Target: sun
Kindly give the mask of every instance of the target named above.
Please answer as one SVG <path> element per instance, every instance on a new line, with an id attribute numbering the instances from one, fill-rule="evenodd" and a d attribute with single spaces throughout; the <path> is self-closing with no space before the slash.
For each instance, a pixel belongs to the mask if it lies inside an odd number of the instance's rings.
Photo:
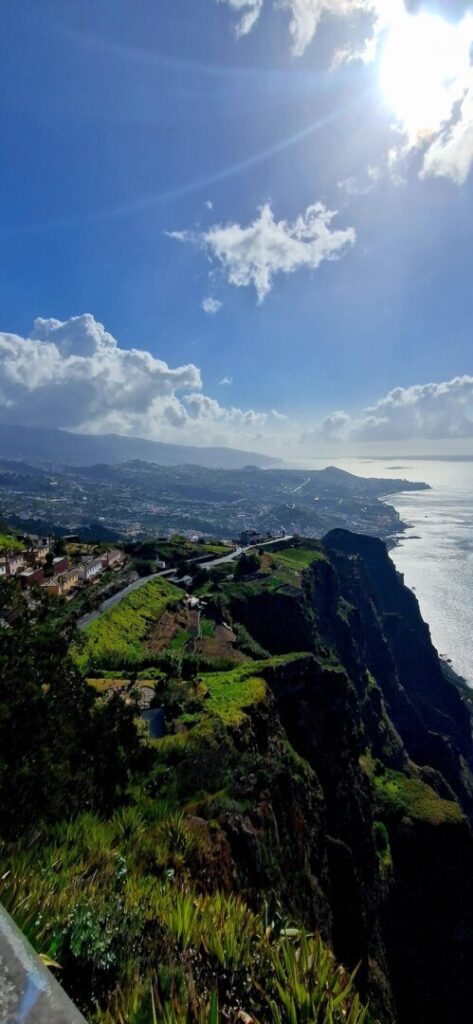
<path id="1" fill-rule="evenodd" d="M 393 17 L 387 24 L 381 46 L 379 65 L 380 86 L 386 102 L 408 135 L 410 143 L 414 144 L 421 138 L 438 132 L 444 122 L 449 120 L 455 103 L 461 100 L 471 78 L 470 50 L 473 37 L 473 19 L 468 15 L 459 23 L 451 23 L 439 16 L 425 12 L 413 16 L 393 3 Z"/>

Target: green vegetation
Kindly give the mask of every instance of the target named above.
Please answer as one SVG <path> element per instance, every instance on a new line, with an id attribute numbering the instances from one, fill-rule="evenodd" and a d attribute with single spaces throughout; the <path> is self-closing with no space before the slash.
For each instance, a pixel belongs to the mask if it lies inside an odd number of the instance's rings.
<path id="1" fill-rule="evenodd" d="M 204 894 L 192 881 L 192 873 L 210 844 L 208 831 L 195 829 L 191 818 L 176 814 L 165 802 L 142 799 L 137 805 L 123 808 L 106 821 L 87 813 L 57 827 L 49 836 L 48 844 L 19 847 L 13 857 L 4 851 L 0 898 L 34 946 L 61 967 L 61 980 L 92 1024 L 139 1023 L 154 1020 L 169 1024 L 201 1024 L 205 1021 L 237 1021 L 240 1011 L 273 1024 L 292 1024 L 295 1020 L 326 1024 L 364 1024 L 368 1016 L 354 990 L 354 978 L 340 968 L 319 936 L 307 936 L 285 919 L 277 905 L 265 905 L 260 911 L 250 910 L 243 898 L 216 890 Z M 225 1014 L 217 1015 L 217 1004 Z"/>
<path id="2" fill-rule="evenodd" d="M 232 550 L 229 546 L 219 542 L 210 542 L 205 540 L 193 542 L 180 535 L 176 535 L 166 539 L 160 539 L 151 537 L 141 541 L 125 545 L 125 551 L 135 559 L 152 560 L 158 558 L 165 561 L 167 565 L 179 566 L 191 559 L 204 559 L 209 556 L 219 556 L 227 554 Z"/>
<path id="3" fill-rule="evenodd" d="M 182 651 L 187 643 L 191 637 L 189 631 L 181 631 L 174 636 L 168 646 L 169 651 Z"/>
<path id="4" fill-rule="evenodd" d="M 263 648 L 251 635 L 248 629 L 242 623 L 235 623 L 234 628 L 237 641 L 238 650 L 250 657 L 258 659 L 266 658 L 270 656 L 268 651 Z"/>
<path id="5" fill-rule="evenodd" d="M 69 657 L 70 633 L 62 629 L 51 615 L 53 601 L 41 593 L 32 609 L 28 607 L 17 590 L 4 581 L 0 585 L 0 607 L 11 608 L 15 615 L 14 628 L 0 629 L 0 836 L 15 836 L 32 829 L 39 823 L 73 815 L 85 807 L 106 811 L 122 798 L 135 771 L 146 766 L 146 754 L 135 726 L 135 708 L 114 697 L 105 703 L 97 699 Z"/>
<path id="6" fill-rule="evenodd" d="M 405 816 L 417 821 L 437 825 L 448 823 L 457 824 L 464 819 L 459 805 L 454 801 L 440 798 L 429 785 L 417 778 L 405 775 L 388 768 L 373 773 L 372 778 L 375 787 L 377 808 L 380 818 L 388 822 Z"/>
<path id="7" fill-rule="evenodd" d="M 389 872 L 392 868 L 392 859 L 389 838 L 389 834 L 383 821 L 373 821 L 373 832 L 376 851 L 380 864 L 381 869 L 383 873 Z"/>
<path id="8" fill-rule="evenodd" d="M 272 558 L 276 562 L 281 562 L 292 568 L 296 568 L 302 570 L 307 568 L 315 561 L 325 560 L 325 556 L 321 550 L 317 548 L 307 547 L 292 547 L 278 551 Z"/>
<path id="9" fill-rule="evenodd" d="M 0 636 L 0 899 L 37 950 L 60 968 L 60 981 L 92 1024 L 210 1024 L 237 1023 L 240 1011 L 258 1020 L 281 1024 L 304 1020 L 325 1024 L 362 1024 L 367 1018 L 350 976 L 340 968 L 321 939 L 292 924 L 277 904 L 252 904 L 219 888 L 220 825 L 214 818 L 219 799 L 228 810 L 245 806 L 238 794 L 238 771 L 257 772 L 264 787 L 272 776 L 255 750 L 242 753 L 241 745 L 251 733 L 250 710 L 266 704 L 267 684 L 261 674 L 298 662 L 297 655 L 247 663 L 233 671 L 196 674 L 196 659 L 183 659 L 183 679 L 168 674 L 176 664 L 168 657 L 168 673 L 159 674 L 160 698 L 168 724 L 179 729 L 150 745 L 135 723 L 136 708 L 116 694 L 101 700 L 100 692 L 126 685 L 128 679 L 108 672 L 86 685 L 68 654 L 71 634 L 50 615 L 52 605 L 45 599 L 31 613 L 16 591 L 7 591 L 18 604 L 21 622 Z M 134 602 L 119 619 L 128 645 L 141 641 L 149 621 Z M 280 757 L 288 761 L 302 786 L 311 769 L 281 738 Z M 175 600 L 175 589 L 161 583 L 152 599 L 153 615 L 163 600 Z"/>
<path id="10" fill-rule="evenodd" d="M 248 553 L 243 553 L 238 560 L 235 567 L 235 579 L 243 579 L 257 574 L 260 567 L 260 559 L 258 555 L 252 551 Z"/>
<path id="11" fill-rule="evenodd" d="M 13 551 L 22 551 L 26 550 L 26 544 L 21 540 L 17 539 L 15 535 L 11 533 L 6 533 L 0 532 L 0 557 Z"/>
<path id="12" fill-rule="evenodd" d="M 264 700 L 266 692 L 266 685 L 263 679 L 237 668 L 233 671 L 222 673 L 207 673 L 201 680 L 205 688 L 204 692 L 209 696 L 205 706 L 211 713 L 217 715 L 226 726 L 239 726 L 246 716 L 246 712 L 249 707 Z"/>
<path id="13" fill-rule="evenodd" d="M 77 642 L 72 649 L 73 657 L 80 669 L 85 673 L 106 663 L 108 659 L 118 659 L 131 666 L 139 663 L 144 651 L 144 644 L 154 623 L 159 620 L 165 609 L 177 601 L 182 595 L 180 590 L 163 579 L 154 579 L 137 590 L 129 594 L 111 609 L 103 614 L 86 628 L 83 635 L 84 639 L 82 643 Z"/>
<path id="14" fill-rule="evenodd" d="M 445 848 L 468 867 L 468 832 L 458 803 L 447 797 L 469 781 L 466 757 L 461 761 L 462 779 L 442 778 L 436 761 L 428 762 L 431 738 L 416 707 L 411 721 L 403 722 L 417 695 L 407 690 L 403 643 L 401 611 L 386 629 L 377 593 L 356 558 L 329 557 L 316 542 L 303 539 L 243 562 L 242 579 L 226 580 L 228 568 L 205 576 L 206 606 L 197 643 L 187 643 L 196 631 L 197 612 L 180 604 L 183 593 L 162 579 L 148 581 L 78 635 L 59 605 L 41 594 L 30 609 L 18 588 L 0 584 L 0 605 L 11 612 L 12 628 L 0 629 L 0 898 L 37 950 L 60 966 L 59 980 L 92 1024 L 367 1024 L 368 1014 L 354 988 L 354 976 L 339 966 L 316 930 L 330 938 L 351 971 L 359 960 L 361 993 L 369 992 L 381 1020 L 388 1019 L 398 996 L 385 965 L 404 951 L 390 948 L 384 918 L 392 914 L 405 921 L 406 963 L 414 959 L 410 936 L 417 922 L 409 917 L 424 879 L 410 851 L 433 846 L 436 877 L 429 877 L 417 905 L 442 917 L 434 938 L 446 958 L 452 934 L 460 934 L 452 903 L 443 909 Z M 139 687 L 152 687 L 166 734 L 152 741 L 139 714 Z M 420 769 L 412 762 L 409 741 L 412 729 L 425 756 Z M 196 549 L 179 537 L 163 557 Z M 147 563 L 155 541 L 131 547 Z M 454 764 L 454 732 L 445 743 L 444 762 Z M 441 709 L 441 681 L 436 680 L 436 701 Z M 404 710 L 396 719 L 392 693 Z M 407 621 L 410 643 L 417 621 Z M 329 563 L 311 572 L 310 566 L 327 558 Z"/>

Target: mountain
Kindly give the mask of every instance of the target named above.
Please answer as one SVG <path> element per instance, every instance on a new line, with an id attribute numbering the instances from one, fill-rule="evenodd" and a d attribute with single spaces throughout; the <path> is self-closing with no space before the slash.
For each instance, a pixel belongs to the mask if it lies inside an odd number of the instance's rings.
<path id="1" fill-rule="evenodd" d="M 74 434 L 63 430 L 34 428 L 17 425 L 0 424 L 0 456 L 6 459 L 23 460 L 36 465 L 53 465 L 86 466 L 100 463 L 117 464 L 132 460 L 137 460 L 167 466 L 190 464 L 212 468 L 216 467 L 234 469 L 252 465 L 262 468 L 279 464 L 283 460 L 258 453 L 223 447 L 203 447 L 167 444 L 136 437 L 123 436 L 115 434 L 93 435 Z"/>

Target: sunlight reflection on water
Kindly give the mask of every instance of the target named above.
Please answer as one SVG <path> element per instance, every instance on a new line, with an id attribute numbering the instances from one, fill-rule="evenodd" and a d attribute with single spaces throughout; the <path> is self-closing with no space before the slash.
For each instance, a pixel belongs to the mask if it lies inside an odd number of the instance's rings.
<path id="1" fill-rule="evenodd" d="M 406 584 L 415 590 L 424 619 L 429 623 L 433 641 L 440 654 L 451 660 L 454 668 L 473 686 L 473 462 L 400 460 L 391 461 L 384 459 L 370 460 L 364 459 L 314 460 L 312 468 L 321 468 L 329 463 L 359 475 L 409 479 L 431 483 L 432 490 L 390 496 L 387 501 L 395 507 L 409 527 L 391 556 L 399 570 L 404 574 Z"/>

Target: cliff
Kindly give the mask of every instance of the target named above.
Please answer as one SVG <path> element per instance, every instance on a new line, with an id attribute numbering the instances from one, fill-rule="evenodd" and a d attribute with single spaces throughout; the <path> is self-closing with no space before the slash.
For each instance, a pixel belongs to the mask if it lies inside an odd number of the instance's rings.
<path id="1" fill-rule="evenodd" d="M 305 862 L 317 863 L 318 899 L 312 899 L 312 923 L 324 929 L 337 955 L 349 968 L 361 961 L 360 982 L 382 1020 L 411 1024 L 444 1019 L 459 1021 L 472 1014 L 473 1005 L 466 967 L 473 953 L 473 842 L 470 828 L 473 790 L 471 725 L 468 708 L 454 684 L 447 680 L 414 596 L 403 584 L 381 541 L 336 529 L 325 537 L 320 554 L 304 572 L 300 586 L 276 591 L 252 581 L 236 589 L 229 606 L 263 647 L 281 654 L 297 647 L 312 652 L 310 657 L 263 670 L 276 705 L 279 722 L 294 751 L 312 768 L 319 816 L 305 849 Z M 291 847 L 290 829 L 285 828 L 282 848 Z"/>
<path id="2" fill-rule="evenodd" d="M 469 977 L 473 951 L 473 753 L 469 705 L 450 673 L 447 679 L 413 594 L 405 587 L 381 541 L 336 529 L 319 542 L 296 540 L 254 560 L 250 576 L 205 581 L 206 614 L 244 634 L 244 649 L 234 649 L 234 663 L 218 665 L 167 654 L 157 657 L 155 702 L 166 719 L 166 737 L 143 745 L 144 765 L 130 787 L 122 786 L 122 807 L 99 804 L 100 818 L 93 817 L 93 793 L 71 822 L 38 823 L 2 851 L 0 897 L 40 949 L 59 962 L 65 988 L 95 1024 L 150 1019 L 150 997 L 168 1008 L 162 1019 L 206 1022 L 213 990 L 226 1021 L 311 1021 L 376 1020 L 383 1024 L 459 1023 L 472 1018 L 473 998 Z M 358 967 L 356 985 L 371 1014 L 367 1019 L 350 993 L 332 1018 L 333 1002 L 317 1015 L 314 1006 L 322 969 L 311 975 L 314 955 L 330 964 L 330 978 L 345 978 L 326 957 L 328 947 L 350 973 Z M 106 734 L 112 710 L 123 703 L 116 697 L 99 702 L 101 780 L 108 750 L 124 755 L 123 727 Z M 36 681 L 41 702 L 54 693 L 38 670 Z M 45 632 L 44 665 L 50 677 L 51 632 Z M 30 629 L 25 629 L 25 672 L 29 664 Z M 314 946 L 306 947 L 305 934 L 320 935 Z M 295 962 L 306 965 L 300 986 Z M 313 1007 L 302 1019 L 301 999 Z M 9 637 L 15 652 L 22 640 Z"/>

